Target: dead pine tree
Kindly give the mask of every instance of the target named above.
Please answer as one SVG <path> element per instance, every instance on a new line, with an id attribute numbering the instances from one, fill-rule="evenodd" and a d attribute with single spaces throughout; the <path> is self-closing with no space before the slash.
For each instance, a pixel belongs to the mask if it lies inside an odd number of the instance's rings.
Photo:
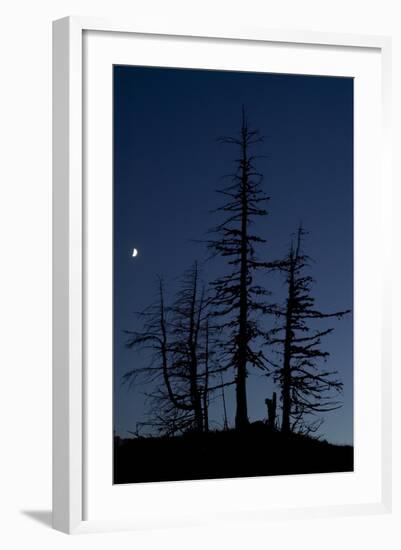
<path id="1" fill-rule="evenodd" d="M 128 371 L 123 377 L 123 381 L 131 385 L 143 385 L 147 388 L 146 395 L 151 406 L 150 410 L 149 421 L 141 423 L 167 435 L 173 435 L 178 432 L 183 432 L 194 423 L 194 410 L 187 384 L 183 379 L 183 373 L 173 362 L 173 349 L 170 337 L 170 308 L 166 306 L 165 301 L 163 280 L 158 278 L 158 294 L 156 300 L 142 312 L 138 313 L 139 330 L 125 332 L 128 334 L 127 347 L 141 351 L 145 357 L 141 364 Z"/>
<path id="2" fill-rule="evenodd" d="M 258 157 L 253 152 L 254 147 L 263 140 L 258 131 L 250 128 L 243 107 L 241 126 L 238 136 L 220 138 L 222 143 L 234 146 L 237 152 L 235 172 L 229 175 L 230 183 L 217 192 L 225 198 L 225 203 L 214 211 L 225 218 L 211 232 L 215 235 L 214 239 L 208 241 L 208 245 L 214 256 L 220 256 L 226 263 L 227 273 L 218 278 L 211 283 L 213 291 L 213 315 L 220 317 L 220 328 L 228 336 L 222 347 L 221 361 L 235 370 L 236 404 L 235 426 L 239 431 L 249 424 L 247 405 L 246 381 L 249 367 L 265 368 L 263 353 L 255 343 L 262 334 L 257 317 L 260 312 L 267 312 L 263 297 L 268 293 L 253 281 L 255 271 L 264 267 L 256 258 L 255 246 L 266 241 L 262 237 L 251 231 L 251 224 L 257 218 L 267 216 L 266 204 L 270 198 L 262 190 L 262 174 L 255 169 L 255 162 Z"/>
<path id="3" fill-rule="evenodd" d="M 143 351 L 141 363 L 124 374 L 123 381 L 131 384 L 144 385 L 149 406 L 149 421 L 140 423 L 167 435 L 189 432 L 205 432 L 209 430 L 209 415 L 208 410 L 210 397 L 223 386 L 216 377 L 225 370 L 217 364 L 215 358 L 215 330 L 209 319 L 209 302 L 206 295 L 205 286 L 200 280 L 198 262 L 194 263 L 181 277 L 179 289 L 172 304 L 166 305 L 163 281 L 159 278 L 158 287 L 158 295 L 155 302 L 138 315 L 141 328 L 137 331 L 125 331 L 128 335 L 127 347 Z M 234 383 L 225 381 L 224 387 Z"/>
<path id="4" fill-rule="evenodd" d="M 170 370 L 177 378 L 180 388 L 186 387 L 194 418 L 192 431 L 199 432 L 209 432 L 209 402 L 217 390 L 233 385 L 233 381 L 220 382 L 217 377 L 227 369 L 216 360 L 216 344 L 218 340 L 216 334 L 220 328 L 211 323 L 210 306 L 210 301 L 205 285 L 201 282 L 199 264 L 195 261 L 191 267 L 184 275 L 181 280 L 180 288 L 170 309 L 171 313 L 169 326 L 170 342 Z"/>
<path id="5" fill-rule="evenodd" d="M 204 383 L 202 392 L 203 402 L 203 409 L 204 431 L 207 432 L 209 431 L 209 374 L 210 346 L 209 342 L 210 338 L 209 322 L 209 318 L 207 316 L 205 323 L 205 335 L 204 368 Z"/>
<path id="6" fill-rule="evenodd" d="M 209 379 L 208 356 L 209 350 L 204 349 L 202 340 L 208 340 L 206 312 L 207 306 L 205 294 L 205 288 L 200 286 L 198 263 L 194 262 L 191 268 L 186 273 L 183 278 L 180 290 L 172 307 L 172 341 L 171 345 L 172 357 L 172 370 L 181 373 L 184 380 L 188 380 L 188 390 L 194 416 L 194 431 L 203 432 L 207 423 L 208 425 L 206 405 Z M 210 344 L 205 341 L 205 346 Z"/>
<path id="7" fill-rule="evenodd" d="M 275 380 L 281 387 L 282 414 L 281 431 L 287 434 L 295 431 L 303 433 L 314 432 L 320 425 L 320 419 L 308 423 L 307 419 L 321 413 L 325 413 L 339 408 L 341 403 L 336 396 L 342 391 L 343 385 L 337 378 L 337 372 L 324 369 L 321 364 L 326 362 L 330 354 L 320 348 L 323 338 L 333 332 L 333 328 L 321 330 L 312 327 L 317 321 L 329 318 L 340 319 L 351 311 L 347 310 L 331 313 L 324 313 L 316 309 L 312 291 L 313 278 L 304 273 L 311 260 L 303 252 L 302 246 L 305 233 L 300 225 L 295 241 L 291 245 L 287 256 L 284 261 L 276 263 L 276 267 L 285 275 L 287 296 L 284 307 L 277 307 L 276 314 L 280 320 L 278 326 L 270 331 L 268 341 L 269 345 L 278 346 L 282 362 L 278 364 L 273 363 Z"/>

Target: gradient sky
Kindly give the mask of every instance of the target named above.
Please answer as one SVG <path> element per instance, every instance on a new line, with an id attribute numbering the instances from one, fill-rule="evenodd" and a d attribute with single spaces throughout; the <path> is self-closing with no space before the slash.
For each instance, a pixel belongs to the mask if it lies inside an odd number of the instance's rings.
<path id="1" fill-rule="evenodd" d="M 257 224 L 257 231 L 268 240 L 263 250 L 267 260 L 282 258 L 300 221 L 309 233 L 304 249 L 314 260 L 310 272 L 316 281 L 313 294 L 321 311 L 330 312 L 352 308 L 353 300 L 353 80 L 348 78 L 119 66 L 114 69 L 114 410 L 114 430 L 126 437 L 147 416 L 142 387 L 130 389 L 121 383 L 122 375 L 135 366 L 144 364 L 146 357 L 126 348 L 124 329 L 140 329 L 135 313 L 151 303 L 156 295 L 156 274 L 164 275 L 168 299 L 177 291 L 177 278 L 197 259 L 203 263 L 207 255 L 204 245 L 193 241 L 206 237 L 206 232 L 220 219 L 210 213 L 221 201 L 215 190 L 223 185 L 222 176 L 232 171 L 236 152 L 235 148 L 217 142 L 221 135 L 235 135 L 240 127 L 242 103 L 246 106 L 249 122 L 266 137 L 258 152 L 267 156 L 257 162 L 258 169 L 264 174 L 263 188 L 270 197 L 269 216 Z M 345 319 L 321 323 L 321 327 L 334 326 L 335 332 L 324 339 L 321 347 L 332 353 L 327 366 L 338 371 L 344 385 L 343 408 L 328 414 L 320 433 L 331 442 L 353 443 L 353 348 L 352 315 Z M 256 373 L 248 377 L 248 408 L 251 421 L 266 417 L 264 400 L 272 394 L 272 381 Z M 264 281 L 279 301 L 285 298 L 285 286 L 277 278 L 272 277 Z M 203 271 L 206 280 L 220 271 L 221 259 L 204 264 Z M 211 415 L 216 424 L 222 422 L 223 414 L 220 400 L 212 407 Z M 234 392 L 227 392 L 229 423 L 234 422 Z M 136 258 L 131 257 L 133 246 L 140 251 Z"/>

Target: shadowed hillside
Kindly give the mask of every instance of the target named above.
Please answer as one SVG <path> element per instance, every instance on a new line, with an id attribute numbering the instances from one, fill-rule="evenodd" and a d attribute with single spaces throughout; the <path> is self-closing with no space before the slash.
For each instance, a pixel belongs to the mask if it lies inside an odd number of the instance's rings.
<path id="1" fill-rule="evenodd" d="M 243 433 L 233 430 L 212 432 L 200 434 L 190 433 L 172 438 L 162 437 L 123 439 L 116 437 L 114 441 L 114 484 L 124 483 L 243 477 L 353 471 L 353 447 L 335 445 L 309 437 L 293 434 L 286 436 L 277 431 L 273 431 L 262 423 L 254 423 Z"/>

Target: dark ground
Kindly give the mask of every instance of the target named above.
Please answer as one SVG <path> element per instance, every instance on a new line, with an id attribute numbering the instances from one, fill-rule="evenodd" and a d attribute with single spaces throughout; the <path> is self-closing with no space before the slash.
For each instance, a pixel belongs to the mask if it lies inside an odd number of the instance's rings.
<path id="1" fill-rule="evenodd" d="M 142 482 L 245 477 L 294 474 L 339 472 L 353 471 L 353 447 L 335 445 L 309 437 L 296 435 L 286 436 L 276 431 L 272 431 L 264 425 L 251 426 L 245 433 L 239 433 L 233 430 L 197 434 L 193 433 L 171 438 L 154 438 L 114 439 L 114 484 Z"/>

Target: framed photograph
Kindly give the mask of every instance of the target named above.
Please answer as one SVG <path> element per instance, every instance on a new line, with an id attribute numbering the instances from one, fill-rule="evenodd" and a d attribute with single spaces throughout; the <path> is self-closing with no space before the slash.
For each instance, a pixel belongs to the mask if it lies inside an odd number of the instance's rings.
<path id="1" fill-rule="evenodd" d="M 53 65 L 54 169 L 53 504 L 54 527 L 66 532 L 176 525 L 229 520 L 262 520 L 273 517 L 383 513 L 390 509 L 391 361 L 389 345 L 389 291 L 385 276 L 390 257 L 388 215 L 391 203 L 389 148 L 390 38 L 278 31 L 183 29 L 144 29 L 126 24 L 73 17 L 54 22 Z"/>

